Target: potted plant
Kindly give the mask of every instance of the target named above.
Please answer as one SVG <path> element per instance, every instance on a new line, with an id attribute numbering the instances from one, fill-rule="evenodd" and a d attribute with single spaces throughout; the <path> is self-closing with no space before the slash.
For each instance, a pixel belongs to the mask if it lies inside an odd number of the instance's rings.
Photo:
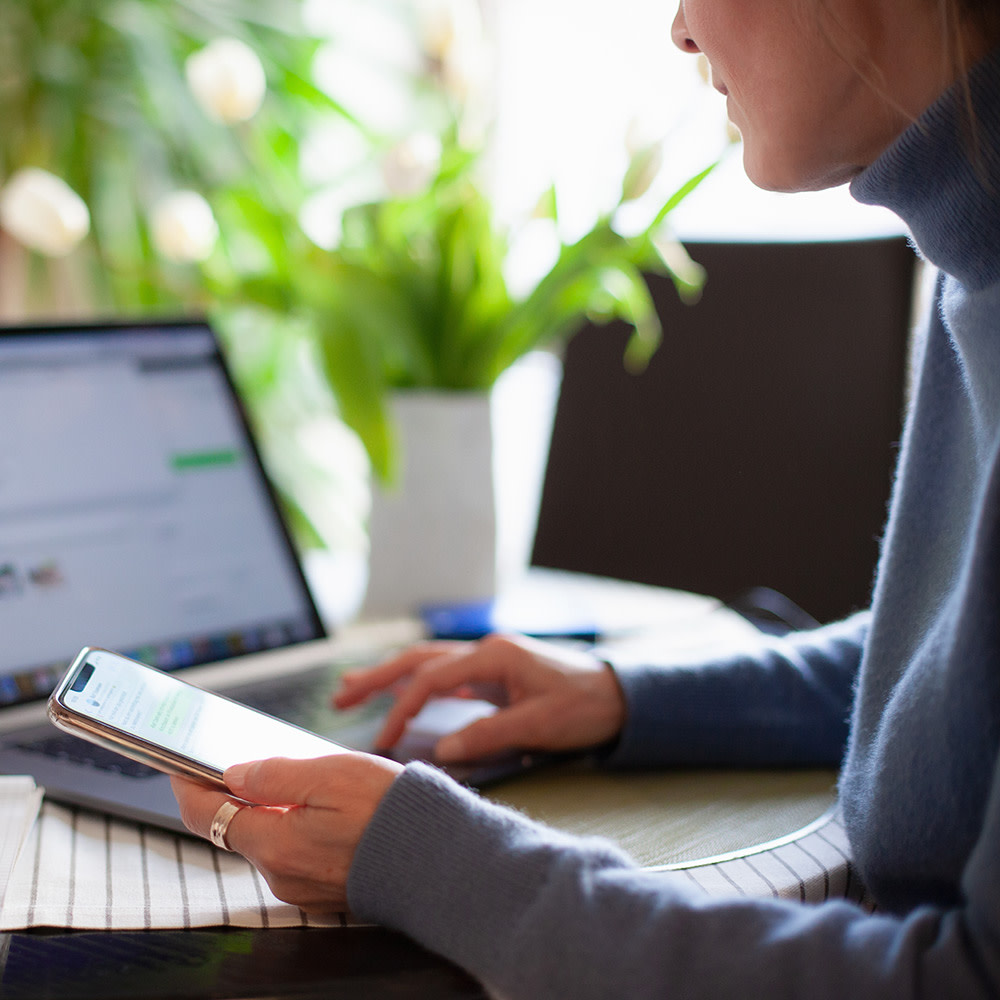
<path id="1" fill-rule="evenodd" d="M 559 346 L 588 320 L 623 319 L 634 330 L 622 363 L 639 372 L 660 343 L 661 329 L 644 277 L 650 272 L 669 273 L 683 298 L 696 299 L 703 277 L 665 227 L 670 213 L 709 173 L 709 166 L 669 196 L 641 228 L 626 235 L 617 228 L 619 210 L 644 195 L 661 149 L 656 145 L 637 150 L 624 177 L 619 201 L 583 235 L 566 244 L 558 239 L 558 206 L 554 190 L 547 193 L 519 235 L 500 225 L 482 183 L 483 152 L 463 147 L 457 122 L 444 133 L 439 160 L 421 188 L 351 207 L 343 216 L 341 238 L 323 259 L 321 279 L 298 291 L 297 298 L 311 313 L 318 360 L 337 398 L 342 415 L 363 441 L 377 477 L 370 520 L 370 573 L 367 608 L 372 614 L 407 610 L 415 593 L 429 601 L 489 597 L 496 584 L 489 392 L 501 375 L 532 351 Z M 510 274 L 512 255 L 527 253 L 530 239 L 541 264 L 518 294 Z"/>
<path id="2" fill-rule="evenodd" d="M 566 245 L 558 241 L 556 192 L 548 191 L 526 229 L 546 228 L 546 234 L 532 233 L 536 241 L 544 241 L 551 261 L 539 271 L 531 288 L 519 295 L 511 289 L 507 271 L 511 255 L 527 250 L 497 220 L 479 176 L 483 155 L 460 146 L 454 126 L 446 135 L 439 166 L 423 190 L 356 206 L 344 215 L 342 240 L 318 266 L 323 280 L 302 289 L 300 300 L 315 317 L 315 336 L 321 362 L 346 419 L 362 438 L 379 477 L 391 482 L 395 455 L 391 414 L 387 402 L 392 389 L 487 390 L 509 366 L 532 350 L 561 344 L 588 320 L 622 319 L 634 329 L 623 363 L 639 372 L 658 346 L 662 331 L 644 277 L 651 272 L 671 274 L 682 298 L 696 299 L 703 278 L 700 269 L 688 259 L 665 225 L 670 212 L 710 173 L 711 165 L 670 195 L 641 230 L 625 235 L 616 229 L 616 210 L 644 194 L 656 146 L 638 151 L 623 181 L 620 201 L 583 236 Z"/>

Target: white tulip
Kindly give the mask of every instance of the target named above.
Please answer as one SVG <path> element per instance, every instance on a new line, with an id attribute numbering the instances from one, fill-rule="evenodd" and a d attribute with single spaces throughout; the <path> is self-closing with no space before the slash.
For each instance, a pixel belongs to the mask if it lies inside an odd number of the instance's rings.
<path id="1" fill-rule="evenodd" d="M 632 156 L 623 181 L 622 201 L 635 201 L 641 198 L 650 188 L 663 166 L 664 159 L 662 143 L 653 143 L 635 152 Z"/>
<path id="2" fill-rule="evenodd" d="M 86 203 L 60 178 L 40 168 L 24 168 L 14 173 L 0 192 L 0 225 L 12 236 L 27 247 L 53 257 L 65 256 L 87 235 L 90 227 L 90 218 Z"/>
<path id="3" fill-rule="evenodd" d="M 696 64 L 698 75 L 704 84 L 711 86 L 711 67 L 707 58 L 703 53 L 699 53 L 696 60 Z"/>
<path id="4" fill-rule="evenodd" d="M 154 245 L 161 255 L 175 263 L 192 263 L 204 260 L 211 254 L 219 235 L 219 229 L 209 204 L 199 193 L 191 190 L 178 190 L 164 197 L 155 207 L 151 215 L 151 234 Z"/>
<path id="5" fill-rule="evenodd" d="M 482 22 L 477 5 L 467 0 L 418 0 L 416 7 L 418 29 L 424 51 L 448 92 L 463 101 L 474 99 L 483 89 L 487 75 L 488 51 Z"/>
<path id="6" fill-rule="evenodd" d="M 439 168 L 442 150 L 439 138 L 431 133 L 416 133 L 398 142 L 389 150 L 382 163 L 382 176 L 387 188 L 391 194 L 403 197 L 415 195 L 426 189 L 434 178 Z"/>
<path id="7" fill-rule="evenodd" d="M 482 26 L 477 6 L 467 0 L 418 0 L 416 7 L 419 31 L 422 37 L 424 49 L 431 58 L 444 62 L 449 58 L 455 48 L 481 36 Z"/>
<path id="8" fill-rule="evenodd" d="M 248 120 L 256 114 L 264 100 L 267 86 L 265 71 L 258 56 L 248 45 L 236 38 L 219 38 L 188 58 L 185 69 L 188 84 L 196 100 L 209 117 L 224 124 L 232 124 Z"/>

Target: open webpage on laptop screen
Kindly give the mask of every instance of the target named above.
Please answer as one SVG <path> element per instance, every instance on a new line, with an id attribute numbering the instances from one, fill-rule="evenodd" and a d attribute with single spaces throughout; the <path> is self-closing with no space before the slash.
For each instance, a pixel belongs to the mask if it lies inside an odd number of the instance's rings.
<path id="1" fill-rule="evenodd" d="M 259 463 L 210 329 L 199 322 L 9 331 L 0 334 L 0 648 L 0 706 L 45 697 L 82 644 L 101 644 L 168 670 L 323 638 L 324 632 Z"/>

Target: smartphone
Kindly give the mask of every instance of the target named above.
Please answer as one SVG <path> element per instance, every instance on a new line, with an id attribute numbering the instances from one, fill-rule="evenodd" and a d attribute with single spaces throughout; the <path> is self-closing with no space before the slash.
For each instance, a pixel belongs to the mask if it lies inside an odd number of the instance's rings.
<path id="1" fill-rule="evenodd" d="M 80 651 L 48 700 L 48 717 L 58 728 L 168 773 L 183 775 L 225 788 L 222 773 L 232 764 L 277 756 L 306 759 L 346 752 L 345 747 L 284 721 L 194 685 L 178 677 L 105 649 L 86 647 Z"/>

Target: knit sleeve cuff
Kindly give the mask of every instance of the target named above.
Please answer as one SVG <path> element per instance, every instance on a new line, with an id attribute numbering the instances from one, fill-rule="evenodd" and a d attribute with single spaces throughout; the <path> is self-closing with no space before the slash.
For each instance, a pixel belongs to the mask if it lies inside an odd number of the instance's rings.
<path id="1" fill-rule="evenodd" d="M 494 941 L 519 919 L 525 903 L 546 881 L 552 866 L 574 850 L 584 850 L 593 864 L 631 867 L 633 862 L 615 846 L 596 838 L 581 840 L 543 826 L 510 809 L 493 804 L 427 764 L 409 764 L 384 797 L 358 845 L 347 883 L 348 902 L 354 916 L 400 930 L 439 951 L 450 933 L 472 941 Z M 469 884 L 476 884 L 476 894 L 469 894 Z"/>

